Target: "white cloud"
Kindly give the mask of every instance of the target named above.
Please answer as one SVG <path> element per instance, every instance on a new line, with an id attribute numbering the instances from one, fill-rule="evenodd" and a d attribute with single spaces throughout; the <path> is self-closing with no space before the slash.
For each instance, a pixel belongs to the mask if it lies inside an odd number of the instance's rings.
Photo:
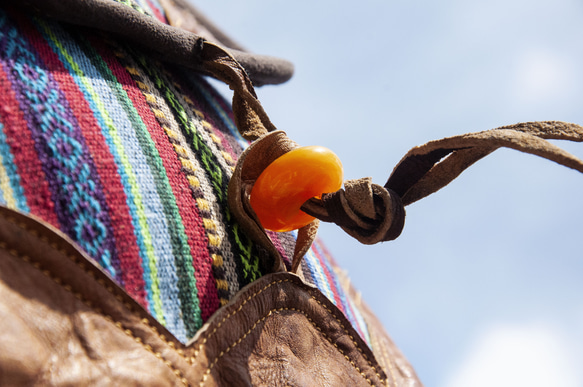
<path id="1" fill-rule="evenodd" d="M 519 386 L 538 387 L 560 386 L 565 387 L 574 387 L 583 385 L 583 380 L 578 380 L 579 374 L 569 355 L 569 351 L 566 344 L 556 330 L 546 325 L 502 325 L 491 327 L 479 335 L 463 360 L 442 387 L 515 387 Z"/>

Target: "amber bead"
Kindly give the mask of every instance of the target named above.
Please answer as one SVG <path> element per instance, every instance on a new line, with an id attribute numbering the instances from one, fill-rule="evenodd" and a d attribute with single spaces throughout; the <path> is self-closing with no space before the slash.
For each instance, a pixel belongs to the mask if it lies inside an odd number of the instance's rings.
<path id="1" fill-rule="evenodd" d="M 273 161 L 261 174 L 255 183 L 251 191 L 250 202 L 262 225 L 266 229 L 276 231 L 288 231 L 300 228 L 310 223 L 314 218 L 300 210 L 303 203 L 314 197 L 320 198 L 322 194 L 336 191 L 341 188 L 343 180 L 343 169 L 340 159 L 329 149 L 319 146 L 307 146 L 292 150 Z"/>

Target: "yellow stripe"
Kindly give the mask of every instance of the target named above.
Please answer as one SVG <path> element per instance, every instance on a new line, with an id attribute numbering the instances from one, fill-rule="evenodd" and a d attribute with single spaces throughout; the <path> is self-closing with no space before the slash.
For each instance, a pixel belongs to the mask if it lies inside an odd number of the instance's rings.
<path id="1" fill-rule="evenodd" d="M 210 211 L 210 207 L 208 201 L 204 199 L 200 198 L 198 199 L 196 199 L 199 209 L 206 211 Z"/>
<path id="2" fill-rule="evenodd" d="M 198 110 L 193 108 L 193 110 L 195 114 L 198 118 L 203 119 L 205 118 L 204 114 Z M 192 103 L 192 101 L 189 102 Z"/>
<path id="3" fill-rule="evenodd" d="M 203 218 L 203 224 L 206 229 L 212 230 L 216 230 L 216 224 L 214 220 L 206 218 Z"/>
<path id="4" fill-rule="evenodd" d="M 155 104 L 157 103 L 157 101 L 155 97 L 152 94 L 148 93 L 143 93 L 148 103 Z"/>
<path id="5" fill-rule="evenodd" d="M 1 155 L 0 156 L 0 189 L 3 191 L 4 197 L 7 207 L 14 209 L 18 208 L 17 207 L 16 202 L 12 188 L 10 184 L 9 178 L 7 173 L 4 167 L 3 162 Z"/>
<path id="6" fill-rule="evenodd" d="M 212 254 L 211 256 L 213 260 L 213 265 L 219 267 L 223 265 L 223 259 L 221 255 L 216 254 Z"/>
<path id="7" fill-rule="evenodd" d="M 211 133 L 210 136 L 213 141 L 218 144 L 221 144 L 221 139 L 217 136 L 215 134 Z"/>
<path id="8" fill-rule="evenodd" d="M 152 109 L 152 110 L 154 114 L 157 118 L 161 118 L 165 119 L 166 118 L 163 112 L 160 110 L 153 108 Z"/>
<path id="9" fill-rule="evenodd" d="M 221 242 L 221 241 L 220 237 L 217 236 L 209 233 L 208 236 L 210 246 L 211 245 L 214 247 L 219 247 Z"/>
<path id="10" fill-rule="evenodd" d="M 184 167 L 189 169 L 193 171 L 196 171 L 196 167 L 194 163 L 190 160 L 189 159 L 181 158 L 180 160 L 182 164 Z"/>
<path id="11" fill-rule="evenodd" d="M 140 88 L 142 90 L 148 91 L 149 89 L 147 85 L 140 81 L 136 81 L 136 83 Z"/>
<path id="12" fill-rule="evenodd" d="M 191 186 L 198 188 L 200 187 L 200 182 L 197 177 L 190 175 L 188 175 L 187 178 Z"/>
<path id="13" fill-rule="evenodd" d="M 173 139 L 178 140 L 179 140 L 177 134 L 172 131 L 166 126 L 162 126 L 162 127 L 165 131 L 167 135 Z"/>
<path id="14" fill-rule="evenodd" d="M 223 151 L 221 153 L 227 163 L 232 164 L 234 163 L 234 161 L 230 154 L 227 153 Z"/>
<path id="15" fill-rule="evenodd" d="M 138 70 L 132 67 L 126 67 L 126 69 L 130 74 L 135 76 L 139 76 L 140 74 Z M 124 55 L 120 53 L 120 56 L 122 56 Z"/>
<path id="16" fill-rule="evenodd" d="M 215 282 L 217 282 L 217 288 L 220 289 L 224 290 L 228 290 L 228 282 L 224 280 L 219 279 Z"/>
<path id="17" fill-rule="evenodd" d="M 186 149 L 180 145 L 176 144 L 173 144 L 173 146 L 176 152 L 182 157 L 186 157 L 187 153 Z"/>

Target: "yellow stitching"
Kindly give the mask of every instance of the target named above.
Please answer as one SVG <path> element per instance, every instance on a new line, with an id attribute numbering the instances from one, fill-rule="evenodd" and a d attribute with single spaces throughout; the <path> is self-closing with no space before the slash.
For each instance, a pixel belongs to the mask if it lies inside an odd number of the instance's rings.
<path id="1" fill-rule="evenodd" d="M 199 387 L 203 387 L 214 366 L 217 364 L 221 357 L 228 353 L 239 344 L 261 323 L 274 312 L 277 313 L 284 311 L 292 311 L 300 313 L 325 337 L 327 341 L 335 347 L 350 363 L 365 380 L 372 386 L 373 384 L 371 380 L 367 377 L 365 373 L 361 371 L 357 365 L 336 345 L 329 336 L 322 332 L 320 328 L 316 324 L 304 311 L 297 308 L 289 307 L 282 307 L 280 308 L 273 308 L 264 316 L 256 321 L 250 329 L 242 336 L 237 340 L 231 344 L 230 344 L 228 348 L 220 352 L 218 356 L 210 362 L 199 384 Z M 383 381 L 379 376 L 379 380 L 385 385 Z"/>
<path id="2" fill-rule="evenodd" d="M 376 331 L 371 331 L 371 340 L 375 340 L 374 341 L 380 348 L 382 358 L 386 360 L 388 363 L 388 368 L 395 387 L 397 387 L 397 383 L 393 368 L 392 362 L 390 358 L 390 354 L 388 350 L 387 349 L 386 345 L 381 344 L 381 340 L 379 340 L 379 338 L 376 333 Z M 385 339 L 381 337 L 383 343 L 387 343 Z"/>
<path id="3" fill-rule="evenodd" d="M 225 321 L 233 316 L 240 311 L 245 304 L 258 295 L 267 289 L 275 284 L 278 284 L 284 282 L 290 282 L 292 279 L 287 279 L 283 280 L 279 280 L 272 282 L 268 284 L 261 289 L 249 296 L 242 302 L 238 308 L 231 312 L 222 319 L 208 335 L 201 342 L 194 352 L 193 360 L 195 360 L 199 352 L 202 347 L 208 340 L 220 327 Z"/>
<path id="4" fill-rule="evenodd" d="M 200 181 L 195 175 L 196 168 L 193 162 L 189 158 L 187 150 L 181 145 L 180 136 L 175 131 L 179 131 L 172 125 L 166 125 L 165 121 L 169 120 L 162 111 L 157 99 L 153 94 L 150 94 L 147 85 L 141 80 L 142 76 L 139 70 L 128 63 L 132 61 L 121 53 L 120 57 L 127 61 L 125 68 L 129 71 L 136 83 L 140 88 L 145 96 L 148 103 L 158 122 L 164 129 L 168 137 L 175 140 L 172 144 L 179 159 L 183 165 L 189 169 L 183 171 L 191 188 L 200 188 Z M 201 206 L 201 202 L 197 199 L 203 222 L 209 246 L 212 248 L 221 246 L 222 242 L 220 235 L 217 235 L 217 228 L 213 220 L 205 217 L 204 211 L 211 211 L 207 201 L 203 202 L 207 207 Z M 176 81 L 171 82 L 177 90 L 182 94 L 181 87 Z M 164 74 L 168 79 L 172 76 L 164 70 L 162 70 Z M 220 301 L 221 306 L 229 302 L 221 298 Z M 214 265 L 215 269 L 222 266 L 222 260 L 220 265 Z M 191 105 L 193 105 L 193 101 L 189 99 Z"/>
<path id="5" fill-rule="evenodd" d="M 397 387 L 397 382 L 394 374 L 392 362 L 389 356 L 388 358 L 387 356 L 386 361 L 388 362 L 388 366 L 391 377 L 393 381 L 395 387 Z"/>
<path id="6" fill-rule="evenodd" d="M 64 248 L 60 248 L 56 242 L 49 243 L 49 238 L 45 235 L 41 235 L 39 239 L 45 243 L 50 244 L 52 248 L 55 244 L 55 250 L 59 251 L 61 254 L 65 255 L 80 267 L 79 263 L 75 256 L 68 254 Z M 26 224 L 22 222 L 17 223 L 15 219 L 11 217 L 4 218 L 11 223 L 24 230 L 30 233 L 30 230 Z M 112 286 L 105 286 L 105 282 L 101 277 L 96 281 L 113 296 L 117 298 Z M 161 336 L 155 327 L 150 325 L 147 318 L 142 319 L 142 323 L 152 330 L 159 338 Z M 123 305 L 130 313 L 137 316 L 129 303 L 127 302 L 123 303 Z M 95 274 L 83 265 L 82 270 L 92 278 L 94 278 Z M 51 277 L 55 283 L 61 285 L 62 282 L 60 278 L 56 277 Z M 9 252 L 13 255 L 19 256 L 18 252 L 13 249 Z M 41 265 L 37 262 L 35 262 L 31 265 L 38 269 Z M 22 259 L 26 262 L 30 262 L 30 258 L 24 255 Z M 101 309 L 89 306 L 95 311 L 101 314 Z M 65 288 L 70 287 L 69 285 L 65 285 Z M 181 354 L 178 354 L 182 357 L 185 357 Z M 11 252 L 14 251 L 14 254 Z M 85 302 L 86 305 L 89 305 Z"/>
<path id="7" fill-rule="evenodd" d="M 72 291 L 72 288 L 70 284 L 62 285 L 62 279 L 57 280 L 58 277 L 54 276 L 49 270 L 41 269 L 41 263 L 35 262 L 31 265 L 42 272 L 41 273 L 51 279 L 69 293 L 86 305 L 88 300 L 85 300 L 80 293 L 76 293 Z M 125 334 L 130 337 L 136 342 L 141 344 L 148 351 L 153 353 L 152 347 L 149 345 L 144 345 L 141 338 L 137 337 L 130 329 L 124 329 L 123 324 L 118 321 L 114 321 L 112 317 L 108 315 L 101 316 L 107 321 L 111 323 L 118 328 Z M 187 379 L 181 378 L 182 374 L 180 370 L 174 367 L 174 365 L 168 360 L 164 361 L 162 354 L 159 351 L 153 354 L 165 363 L 173 372 L 183 383 Z M 29 256 L 21 255 L 16 249 L 10 249 L 8 252 L 16 258 L 22 259 Z M 185 385 L 188 385 L 188 381 L 186 381 Z"/>
<path id="8" fill-rule="evenodd" d="M 346 335 L 352 340 L 352 342 L 357 349 L 364 357 L 368 364 L 373 370 L 383 385 L 386 385 L 386 380 L 382 378 L 374 366 L 373 366 L 371 361 L 364 355 L 363 351 L 358 344 L 352 335 L 350 335 L 348 331 L 335 314 L 326 306 L 312 295 L 311 298 L 317 302 L 321 306 L 327 310 L 329 314 L 333 316 L 336 321 L 340 326 L 343 330 Z M 361 371 L 355 366 L 357 370 Z"/>
<path id="9" fill-rule="evenodd" d="M 260 294 L 271 286 L 285 282 L 290 282 L 292 279 L 284 279 L 271 282 L 256 292 L 249 296 L 240 304 L 238 308 L 231 312 L 221 320 L 209 334 L 210 335 L 206 336 L 195 350 L 194 355 L 189 359 L 194 363 L 199 352 L 202 347 L 208 340 L 220 327 L 225 321 L 233 316 L 241 310 L 243 306 L 253 298 Z M 310 297 L 323 307 L 334 317 L 345 333 L 353 339 L 349 334 L 345 327 L 331 310 L 325 306 L 313 296 Z M 150 325 L 148 319 L 144 318 L 141 323 L 148 326 L 160 339 L 162 335 L 158 333 L 156 327 Z M 65 252 L 65 250 L 59 250 L 57 243 L 54 242 L 51 244 L 47 236 L 41 235 L 40 240 L 55 246 L 57 251 Z M 369 365 L 375 372 L 380 381 L 386 386 L 386 380 L 382 379 L 369 359 L 365 357 Z M 27 231 L 30 231 L 25 223 L 18 224 L 11 218 L 5 218 L 10 222 Z M 111 286 L 107 286 L 107 291 L 114 296 L 113 289 Z M 360 353 L 363 352 L 354 339 L 353 343 Z M 186 359 L 183 351 L 174 351 L 180 356 Z M 134 311 L 125 303 L 124 307 L 133 314 Z M 76 258 L 71 255 L 67 255 L 73 262 L 77 263 Z M 97 282 L 104 286 L 104 280 L 100 278 Z M 101 309 L 97 308 L 91 308 L 95 311 L 101 314 Z M 150 345 L 144 345 L 146 349 L 152 352 Z M 87 269 L 83 269 L 84 273 L 91 273 Z M 321 332 L 320 328 L 313 324 L 317 329 Z M 35 262 L 36 265 L 37 269 L 40 265 Z M 338 348 L 343 355 L 345 354 Z M 16 253 L 12 255 L 18 256 Z M 162 341 L 167 342 L 163 338 Z M 16 250 L 10 250 L 12 251 L 16 252 Z M 357 370 L 361 371 L 355 366 Z"/>

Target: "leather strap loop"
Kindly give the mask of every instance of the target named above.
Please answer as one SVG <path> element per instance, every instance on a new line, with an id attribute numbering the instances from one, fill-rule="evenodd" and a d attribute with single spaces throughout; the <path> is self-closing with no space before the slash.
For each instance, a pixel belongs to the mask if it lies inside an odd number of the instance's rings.
<path id="1" fill-rule="evenodd" d="M 430 142 L 410 150 L 395 168 L 384 187 L 372 183 L 370 178 L 346 181 L 344 189 L 323 195 L 321 199 L 312 198 L 302 205 L 302 210 L 322 221 L 335 223 L 350 235 L 366 245 L 396 239 L 404 227 L 405 211 L 404 207 L 443 188 L 475 162 L 501 147 L 505 147 L 540 156 L 577 170 L 583 173 L 583 161 L 545 140 L 558 139 L 583 142 L 583 127 L 569 123 L 549 121 L 523 123 L 476 133 L 471 133 Z M 262 238 L 255 239 L 269 245 L 269 238 L 263 232 L 248 203 L 248 194 L 255 180 L 271 161 L 293 148 L 286 145 L 290 141 L 283 132 L 275 132 L 260 138 L 241 158 L 230 184 L 234 197 L 232 204 L 235 214 L 241 216 L 240 222 Z M 301 257 L 300 252 L 307 250 L 315 235 L 315 226 L 311 224 L 309 238 L 306 230 L 300 230 L 293 267 L 297 268 Z M 236 189 L 240 179 L 239 170 L 244 170 L 246 190 Z"/>
<path id="2" fill-rule="evenodd" d="M 448 184 L 474 163 L 497 149 L 504 147 L 539 156 L 576 170 L 583 173 L 583 161 L 546 140 L 553 139 L 583 142 L 583 127 L 576 124 L 554 121 L 530 122 L 501 127 L 486 131 L 461 135 L 430 142 L 412 149 L 405 155 L 393 171 L 385 186 L 395 191 L 402 199 L 405 206 L 423 198 L 439 190 Z"/>
<path id="3" fill-rule="evenodd" d="M 345 188 L 332 193 L 324 194 L 321 199 L 311 198 L 302 207 L 303 211 L 323 221 L 332 222 L 338 225 L 349 234 L 364 244 L 373 244 L 383 241 L 395 240 L 400 234 L 404 225 L 405 211 L 399 196 L 393 191 L 372 183 L 370 177 L 356 180 L 345 181 Z"/>
<path id="4" fill-rule="evenodd" d="M 367 179 L 356 181 L 360 187 L 357 191 L 352 187 L 329 194 L 323 195 L 322 199 L 311 199 L 304 204 L 302 210 L 324 221 L 336 223 L 352 236 L 363 243 L 370 244 L 394 239 L 399 236 L 404 224 L 405 211 L 404 207 L 437 191 L 452 181 L 471 165 L 501 147 L 505 147 L 540 156 L 583 173 L 583 161 L 545 140 L 556 139 L 583 142 L 583 129 L 580 125 L 554 121 L 547 122 L 527 122 L 476 133 L 471 133 L 430 142 L 410 150 L 395 168 L 384 188 L 373 184 Z M 374 216 L 359 209 L 366 205 L 370 207 L 372 202 L 375 209 Z M 349 191 L 352 199 L 347 201 Z M 371 188 L 362 188 L 366 185 Z"/>

